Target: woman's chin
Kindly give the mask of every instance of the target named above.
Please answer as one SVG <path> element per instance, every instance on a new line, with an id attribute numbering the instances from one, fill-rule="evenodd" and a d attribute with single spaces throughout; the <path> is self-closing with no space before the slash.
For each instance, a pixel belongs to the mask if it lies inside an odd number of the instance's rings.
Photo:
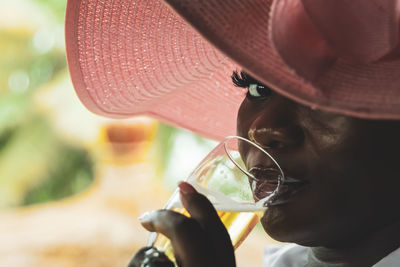
<path id="1" fill-rule="evenodd" d="M 274 209 L 269 209 L 264 215 L 261 219 L 261 223 L 266 233 L 272 238 L 277 241 L 282 242 L 294 243 L 305 246 L 318 246 L 320 242 L 317 240 L 315 240 L 315 231 L 312 229 L 307 229 L 307 227 L 300 227 L 303 225 L 301 222 L 297 222 L 292 219 L 285 218 L 285 216 L 278 211 L 274 211 Z"/>
<path id="2" fill-rule="evenodd" d="M 263 226 L 265 231 L 268 235 L 270 237 L 275 240 L 279 242 L 286 243 L 295 243 L 302 246 L 313 247 L 320 246 L 320 242 L 316 241 L 317 240 L 312 239 L 312 237 L 303 235 L 294 231 L 283 231 L 283 229 L 279 229 L 280 230 L 276 231 L 277 229 L 270 229 Z"/>

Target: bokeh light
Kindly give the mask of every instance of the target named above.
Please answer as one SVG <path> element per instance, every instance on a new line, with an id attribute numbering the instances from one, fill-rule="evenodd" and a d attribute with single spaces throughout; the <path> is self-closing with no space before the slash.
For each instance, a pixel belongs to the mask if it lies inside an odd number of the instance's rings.
<path id="1" fill-rule="evenodd" d="M 21 93 L 25 92 L 28 88 L 30 84 L 30 79 L 28 74 L 24 71 L 18 70 L 19 71 L 15 71 L 9 76 L 8 83 L 9 86 L 11 91 L 17 93 Z"/>

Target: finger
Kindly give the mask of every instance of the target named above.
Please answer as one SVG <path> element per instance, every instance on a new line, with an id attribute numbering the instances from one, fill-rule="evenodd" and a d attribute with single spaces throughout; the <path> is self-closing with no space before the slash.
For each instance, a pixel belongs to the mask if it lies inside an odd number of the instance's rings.
<path id="1" fill-rule="evenodd" d="M 235 266 L 235 262 L 234 251 L 229 234 L 219 217 L 217 212 L 211 203 L 204 195 L 200 194 L 188 183 L 182 182 L 179 186 L 181 194 L 181 199 L 182 203 L 193 219 L 194 219 L 200 224 L 208 238 L 212 242 L 215 251 L 218 251 L 218 258 L 224 260 L 220 262 L 221 266 Z"/>
<path id="2" fill-rule="evenodd" d="M 198 222 L 181 214 L 168 210 L 158 210 L 147 213 L 140 218 L 142 225 L 149 231 L 161 233 L 170 239 L 173 247 L 175 256 L 180 265 L 194 267 L 215 266 L 215 252 L 211 249 L 203 230 Z"/>

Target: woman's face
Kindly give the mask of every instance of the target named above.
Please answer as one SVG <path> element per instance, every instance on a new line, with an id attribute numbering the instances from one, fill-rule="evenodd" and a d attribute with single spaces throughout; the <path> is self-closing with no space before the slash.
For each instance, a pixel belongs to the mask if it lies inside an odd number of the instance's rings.
<path id="1" fill-rule="evenodd" d="M 287 192 L 282 195 L 280 200 L 270 207 L 261 220 L 263 227 L 270 236 L 280 241 L 297 243 L 302 245 L 335 247 L 341 244 L 351 244 L 366 235 L 398 219 L 400 215 L 398 204 L 400 200 L 400 176 L 398 172 L 400 165 L 397 161 L 400 145 L 400 122 L 364 120 L 311 109 L 293 102 L 260 85 L 257 89 L 254 85 L 242 103 L 237 118 L 237 135 L 252 139 L 271 153 L 281 166 L 286 177 L 291 177 L 295 182 L 291 185 L 287 185 Z M 249 151 L 240 151 L 250 168 L 262 162 L 266 165 L 265 156 Z"/>

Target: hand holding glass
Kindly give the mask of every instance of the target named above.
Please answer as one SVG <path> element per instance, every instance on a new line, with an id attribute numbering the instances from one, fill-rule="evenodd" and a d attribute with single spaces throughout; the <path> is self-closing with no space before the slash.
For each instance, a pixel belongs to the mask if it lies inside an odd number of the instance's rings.
<path id="1" fill-rule="evenodd" d="M 215 147 L 202 161 L 186 180 L 189 183 L 200 193 L 206 196 L 214 206 L 228 231 L 233 245 L 235 249 L 240 245 L 257 223 L 267 208 L 269 202 L 277 192 L 284 178 L 284 175 L 280 167 L 270 154 L 261 147 L 253 142 L 241 137 L 235 136 L 230 136 Z M 155 233 L 151 233 L 148 244 L 149 246 L 153 246 L 160 250 L 165 252 L 167 256 L 174 260 L 172 248 L 170 241 L 163 235 Z M 179 190 L 177 189 L 164 207 L 165 208 L 190 216 L 182 206 L 179 195 Z M 247 151 L 247 154 L 258 155 L 258 163 L 262 162 L 263 164 L 254 165 L 247 160 L 242 158 L 239 151 Z M 264 192 L 256 193 L 261 190 Z"/>

